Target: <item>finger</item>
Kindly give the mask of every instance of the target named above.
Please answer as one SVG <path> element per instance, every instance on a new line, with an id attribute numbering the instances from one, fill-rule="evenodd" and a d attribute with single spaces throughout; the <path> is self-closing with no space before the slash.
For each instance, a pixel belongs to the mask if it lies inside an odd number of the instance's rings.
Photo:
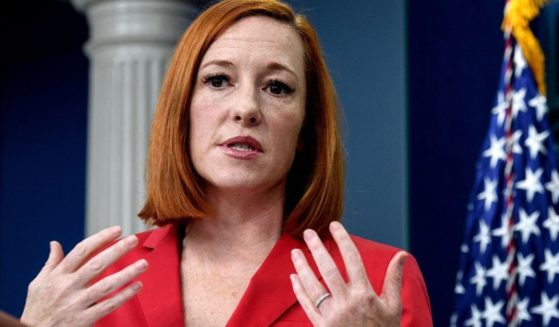
<path id="1" fill-rule="evenodd" d="M 322 284 L 318 280 L 309 265 L 302 251 L 298 249 L 294 249 L 292 252 L 292 260 L 298 276 L 302 286 L 307 294 L 313 299 L 317 299 L 326 292 Z"/>
<path id="2" fill-rule="evenodd" d="M 292 283 L 292 287 L 298 301 L 305 312 L 307 316 L 314 326 L 318 325 L 320 318 L 320 313 L 313 303 L 309 296 L 305 291 L 304 287 L 302 285 L 300 280 L 296 274 L 291 274 L 290 277 Z"/>
<path id="3" fill-rule="evenodd" d="M 387 269 L 383 287 L 383 293 L 381 297 L 385 302 L 389 308 L 394 309 L 401 308 L 401 290 L 403 273 L 404 265 L 408 255 L 405 251 L 400 251 L 390 261 Z"/>
<path id="4" fill-rule="evenodd" d="M 83 300 L 85 308 L 109 295 L 124 285 L 128 283 L 137 277 L 147 269 L 148 265 L 147 261 L 145 259 L 141 259 L 128 266 L 120 271 L 105 278 L 97 282 L 87 290 L 86 294 Z"/>
<path id="5" fill-rule="evenodd" d="M 339 222 L 335 221 L 330 224 L 330 231 L 340 251 L 348 276 L 350 284 L 359 287 L 372 290 L 372 288 L 368 279 L 362 259 L 356 247 L 349 234 Z"/>
<path id="6" fill-rule="evenodd" d="M 335 263 L 315 231 L 309 229 L 304 232 L 304 239 L 318 267 L 320 273 L 333 296 L 346 296 L 346 285 Z"/>
<path id="7" fill-rule="evenodd" d="M 125 254 L 131 250 L 137 245 L 138 241 L 137 237 L 134 234 L 119 241 L 95 256 L 77 270 L 78 279 L 83 281 L 85 284 L 98 275 L 110 265 L 120 258 Z"/>
<path id="8" fill-rule="evenodd" d="M 56 241 L 51 241 L 49 244 L 50 247 L 49 256 L 42 269 L 41 272 L 48 272 L 55 268 L 62 260 L 64 256 L 63 250 L 60 244 Z"/>
<path id="9" fill-rule="evenodd" d="M 139 292 L 140 292 L 143 287 L 141 282 L 137 281 L 125 288 L 124 289 L 108 299 L 94 305 L 87 309 L 84 313 L 84 320 L 92 324 L 103 317 L 107 315 L 121 306 L 127 301 L 129 300 Z"/>
<path id="10" fill-rule="evenodd" d="M 120 226 L 114 226 L 103 230 L 89 237 L 77 244 L 63 260 L 59 265 L 58 268 L 65 272 L 74 272 L 77 268 L 81 266 L 82 262 L 98 249 L 104 245 L 120 236 L 121 230 Z"/>

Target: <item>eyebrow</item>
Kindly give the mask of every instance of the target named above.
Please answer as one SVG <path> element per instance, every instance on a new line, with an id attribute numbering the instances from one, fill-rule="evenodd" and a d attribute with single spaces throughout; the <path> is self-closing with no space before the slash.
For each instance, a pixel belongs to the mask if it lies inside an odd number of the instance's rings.
<path id="1" fill-rule="evenodd" d="M 275 62 L 268 64 L 266 67 L 267 70 L 278 71 L 278 70 L 282 70 L 286 71 L 290 73 L 294 76 L 297 77 L 297 76 L 293 70 L 286 66 L 276 62 Z"/>
<path id="2" fill-rule="evenodd" d="M 203 64 L 200 68 L 201 69 L 211 65 L 215 65 L 223 67 L 230 67 L 234 66 L 233 63 L 227 60 L 212 60 Z"/>
<path id="3" fill-rule="evenodd" d="M 266 66 L 266 69 L 272 71 L 286 71 L 297 77 L 297 76 L 293 70 L 286 66 L 282 64 L 276 62 L 272 62 Z M 203 64 L 200 68 L 201 69 L 211 65 L 214 65 L 222 67 L 233 67 L 234 65 L 231 61 L 225 60 L 212 60 Z"/>

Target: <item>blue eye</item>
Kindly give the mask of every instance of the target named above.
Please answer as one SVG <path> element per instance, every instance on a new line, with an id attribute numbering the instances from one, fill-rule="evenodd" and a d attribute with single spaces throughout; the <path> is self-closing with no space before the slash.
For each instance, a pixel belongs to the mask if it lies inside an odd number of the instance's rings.
<path id="1" fill-rule="evenodd" d="M 202 81 L 205 84 L 209 84 L 211 87 L 216 88 L 221 88 L 225 86 L 224 83 L 229 84 L 230 78 L 224 74 L 213 74 L 211 75 L 205 76 Z"/>
<path id="2" fill-rule="evenodd" d="M 271 93 L 275 95 L 288 95 L 294 92 L 294 89 L 293 89 L 286 84 L 278 80 L 272 80 L 268 82 L 264 88 L 265 91 L 266 89 Z"/>

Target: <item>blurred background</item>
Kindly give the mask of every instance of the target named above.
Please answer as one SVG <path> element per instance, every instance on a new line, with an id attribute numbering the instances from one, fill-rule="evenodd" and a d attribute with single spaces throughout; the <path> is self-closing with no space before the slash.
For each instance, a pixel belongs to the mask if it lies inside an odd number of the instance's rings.
<path id="1" fill-rule="evenodd" d="M 343 221 L 354 234 L 408 249 L 418 260 L 428 286 L 435 326 L 448 325 L 453 303 L 453 291 L 466 215 L 466 207 L 475 175 L 475 165 L 488 125 L 495 98 L 504 46 L 501 25 L 504 2 L 483 0 L 377 1 L 291 0 L 290 4 L 307 16 L 317 29 L 344 111 L 344 139 L 347 155 L 346 207 Z M 19 316 L 23 307 L 27 285 L 40 269 L 47 257 L 49 240 L 57 239 L 69 250 L 86 235 L 86 181 L 88 110 L 88 92 L 90 85 L 90 62 L 83 48 L 91 35 L 86 16 L 67 0 L 28 0 L 1 3 L 0 15 L 2 50 L 0 84 L 0 310 Z M 533 25 L 546 51 L 550 66 L 556 65 L 557 5 L 551 5 Z M 554 72 L 549 78 L 552 99 L 558 75 Z M 204 1 L 191 1 L 192 7 L 201 8 L 207 5 Z M 550 120 L 558 121 L 551 100 Z"/>

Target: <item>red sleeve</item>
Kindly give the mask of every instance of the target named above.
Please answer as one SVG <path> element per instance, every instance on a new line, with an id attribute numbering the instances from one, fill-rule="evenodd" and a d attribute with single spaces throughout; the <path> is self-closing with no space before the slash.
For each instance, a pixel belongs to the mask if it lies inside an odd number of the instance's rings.
<path id="1" fill-rule="evenodd" d="M 433 326 L 430 303 L 425 283 L 417 262 L 413 256 L 409 255 L 405 263 L 402 284 L 402 308 L 403 306 L 401 326 L 411 326 L 416 327 L 429 326 Z"/>

